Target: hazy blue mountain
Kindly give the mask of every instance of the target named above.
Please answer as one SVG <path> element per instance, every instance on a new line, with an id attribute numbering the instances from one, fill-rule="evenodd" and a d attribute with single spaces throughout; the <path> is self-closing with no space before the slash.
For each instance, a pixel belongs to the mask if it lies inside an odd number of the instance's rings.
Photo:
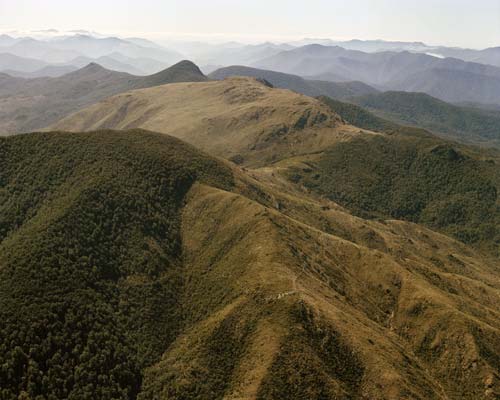
<path id="1" fill-rule="evenodd" d="M 294 48 L 286 44 L 276 44 L 269 42 L 264 43 L 255 45 L 229 44 L 213 45 L 198 51 L 190 53 L 191 57 L 196 60 L 198 64 L 205 65 L 210 65 L 210 64 L 227 66 L 232 65 L 249 65 L 261 59 L 273 56 L 283 51 Z"/>
<path id="2" fill-rule="evenodd" d="M 120 72 L 125 72 L 134 75 L 145 75 L 144 71 L 135 67 L 135 66 L 120 61 L 113 57 L 109 56 L 102 56 L 97 58 L 93 58 L 84 56 L 80 56 L 68 62 L 69 65 L 75 66 L 78 68 L 82 68 L 90 63 L 94 63 L 98 64 L 107 69 Z"/>
<path id="3" fill-rule="evenodd" d="M 77 70 L 78 67 L 71 65 L 49 65 L 38 70 L 31 72 L 23 72 L 15 70 L 7 70 L 1 71 L 11 76 L 25 78 L 29 79 L 33 78 L 46 77 L 58 77 Z"/>
<path id="4" fill-rule="evenodd" d="M 403 79 L 389 83 L 386 87 L 396 90 L 401 90 L 411 92 L 423 92 L 442 100 L 453 103 L 458 102 L 469 102 L 481 104 L 500 104 L 500 77 L 488 76 L 468 71 L 436 68 L 418 72 Z"/>
<path id="5" fill-rule="evenodd" d="M 424 54 L 406 52 L 392 52 L 368 53 L 346 49 L 336 46 L 308 45 L 299 48 L 283 52 L 255 63 L 255 67 L 304 76 L 313 79 L 323 80 L 330 79 L 349 81 L 354 80 L 365 82 L 378 88 L 424 92 L 449 102 L 471 101 L 481 103 L 499 103 L 497 79 L 500 79 L 500 68 L 489 65 L 464 61 L 454 58 L 440 58 Z M 440 77 L 444 78 L 437 82 Z"/>
<path id="6" fill-rule="evenodd" d="M 21 57 L 12 54 L 6 53 L 0 53 L 0 71 L 6 72 L 6 70 L 17 71 L 21 73 L 33 72 L 42 68 L 48 65 L 48 64 L 42 61 L 36 59 Z"/>
<path id="7" fill-rule="evenodd" d="M 26 57 L 38 59 L 48 63 L 62 63 L 67 62 L 81 55 L 81 53 L 74 49 L 61 49 L 47 42 L 33 39 L 31 38 L 25 38 L 9 46 L 4 46 L 0 47 L 0 52 L 8 53 L 22 57 Z"/>
<path id="8" fill-rule="evenodd" d="M 86 34 L 77 34 L 68 36 L 60 36 L 46 40 L 40 40 L 29 38 L 13 41 L 6 37 L 0 40 L 0 52 L 4 52 L 23 57 L 29 57 L 37 59 L 53 64 L 68 63 L 74 59 L 82 56 L 94 60 L 117 53 L 122 54 L 124 57 L 142 59 L 142 58 L 155 60 L 170 65 L 183 59 L 183 57 L 180 53 L 164 48 L 149 41 L 134 38 L 130 41 L 114 37 L 96 37 Z"/>
<path id="9" fill-rule="evenodd" d="M 366 52 L 400 51 L 404 51 L 425 52 L 429 51 L 433 48 L 422 42 L 387 41 L 381 40 L 362 40 L 356 39 L 345 41 L 340 41 L 328 39 L 321 39 L 307 38 L 299 41 L 291 42 L 290 44 L 297 47 L 313 44 L 318 44 L 328 46 L 338 46 L 350 50 L 356 50 Z"/>
<path id="10" fill-rule="evenodd" d="M 5 34 L 0 34 L 0 47 L 6 46 L 10 46 L 16 43 L 16 42 L 20 40 Z"/>

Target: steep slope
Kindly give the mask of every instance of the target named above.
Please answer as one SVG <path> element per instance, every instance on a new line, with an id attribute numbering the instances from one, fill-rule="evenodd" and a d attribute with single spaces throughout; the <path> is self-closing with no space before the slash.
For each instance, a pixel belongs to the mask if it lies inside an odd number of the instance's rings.
<path id="1" fill-rule="evenodd" d="M 61 77 L 48 79 L 44 78 L 21 80 L 14 78 L 10 81 L 6 78 L 1 78 L 7 82 L 0 87 L 0 130 L 3 134 L 8 133 L 17 133 L 41 129 L 71 113 L 110 96 L 130 90 L 181 81 L 201 81 L 207 79 L 195 65 L 187 61 L 183 61 L 165 70 L 151 76 L 135 76 L 108 70 L 94 63 L 74 72 Z"/>
<path id="2" fill-rule="evenodd" d="M 279 179 L 269 169 L 247 172 L 214 159 L 170 137 L 142 131 L 110 132 L 33 134 L 0 139 L 0 197 L 1 234 L 0 245 L 0 316 L 4 323 L 0 326 L 1 396 L 6 399 L 46 397 L 64 398 L 123 399 L 319 399 L 334 398 L 371 399 L 495 399 L 499 394 L 499 315 L 500 287 L 498 262 L 484 257 L 460 243 L 416 225 L 399 221 L 369 221 L 354 217 L 334 203 L 308 195 Z"/>
<path id="3" fill-rule="evenodd" d="M 285 173 L 289 179 L 348 208 L 359 215 L 371 218 L 397 218 L 422 224 L 482 249 L 496 257 L 500 254 L 500 154 L 494 151 L 483 152 L 473 147 L 466 147 L 441 140 L 419 129 L 395 126 L 389 123 L 385 125 L 378 119 L 363 118 L 366 127 L 386 133 L 378 135 L 361 134 L 349 141 L 339 142 L 316 157 L 305 161 L 306 167 L 300 163 L 288 165 Z M 334 109 L 343 112 L 330 100 L 329 105 Z M 356 113 L 355 109 L 349 109 L 349 113 Z"/>
<path id="4" fill-rule="evenodd" d="M 247 165 L 264 163 L 294 155 L 314 152 L 357 132 L 353 127 L 345 125 L 335 113 L 318 100 L 285 90 L 272 88 L 252 78 L 230 78 L 223 81 L 200 83 L 186 83 L 166 85 L 121 94 L 91 106 L 56 123 L 49 129 L 77 131 L 93 130 L 104 128 L 116 129 L 143 128 L 176 136 L 202 149 Z"/>
<path id="5" fill-rule="evenodd" d="M 278 72 L 240 66 L 233 66 L 229 67 L 221 68 L 209 74 L 210 78 L 219 80 L 235 76 L 245 76 L 264 79 L 269 82 L 275 87 L 292 90 L 299 93 L 314 97 L 322 95 L 337 99 L 346 99 L 355 96 L 360 96 L 377 93 L 377 90 L 361 82 L 333 82 L 325 81 L 307 80 L 295 75 L 286 74 Z"/>
<path id="6" fill-rule="evenodd" d="M 350 101 L 367 109 L 382 117 L 404 124 L 426 128 L 440 135 L 465 142 L 489 145 L 500 146 L 500 117 L 490 112 L 468 107 L 459 107 L 439 100 L 423 93 L 391 92 L 378 93 L 353 98 Z"/>

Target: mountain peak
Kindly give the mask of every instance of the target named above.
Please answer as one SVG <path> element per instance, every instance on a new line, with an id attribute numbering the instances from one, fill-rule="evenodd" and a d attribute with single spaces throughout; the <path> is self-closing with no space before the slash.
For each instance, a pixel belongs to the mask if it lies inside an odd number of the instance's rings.
<path id="1" fill-rule="evenodd" d="M 202 71 L 199 68 L 196 64 L 189 60 L 183 60 L 168 68 L 168 70 L 172 71 L 176 70 L 193 73 L 201 75 L 203 75 Z"/>
<path id="2" fill-rule="evenodd" d="M 143 87 L 156 86 L 169 83 L 180 82 L 200 82 L 205 81 L 208 79 L 201 71 L 198 66 L 191 61 L 187 60 L 183 60 L 173 65 L 172 66 L 157 73 L 149 76 L 141 80 L 140 86 Z"/>
<path id="3" fill-rule="evenodd" d="M 98 71 L 102 71 L 107 69 L 95 62 L 90 62 L 90 63 L 81 69 L 79 70 L 82 71 L 94 71 L 92 72 Z"/>

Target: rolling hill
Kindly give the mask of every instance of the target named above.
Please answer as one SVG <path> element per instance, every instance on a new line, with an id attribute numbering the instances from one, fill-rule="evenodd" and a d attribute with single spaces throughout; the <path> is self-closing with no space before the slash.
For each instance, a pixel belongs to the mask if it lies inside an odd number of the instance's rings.
<path id="1" fill-rule="evenodd" d="M 1 78 L 2 83 L 0 90 L 0 132 L 6 134 L 33 131 L 41 129 L 71 113 L 105 98 L 126 91 L 174 82 L 197 81 L 203 81 L 207 79 L 201 72 L 196 65 L 188 61 L 183 61 L 154 75 L 144 76 L 135 76 L 108 70 L 96 64 L 91 64 L 81 69 L 57 78 L 46 78 L 30 79 L 10 78 L 3 74 Z"/>
<path id="2" fill-rule="evenodd" d="M 235 76 L 245 76 L 264 79 L 277 88 L 289 89 L 299 93 L 314 97 L 322 95 L 337 99 L 345 99 L 356 96 L 378 93 L 377 90 L 361 82 L 337 82 L 323 81 L 307 80 L 298 76 L 277 72 L 241 66 L 231 66 L 229 67 L 221 68 L 209 74 L 209 78 L 219 80 Z"/>
<path id="3" fill-rule="evenodd" d="M 344 124 L 336 114 L 318 100 L 286 90 L 269 87 L 266 83 L 252 78 L 236 77 L 220 81 L 163 85 L 121 94 L 104 100 L 65 118 L 48 128 L 57 130 L 82 131 L 101 129 L 120 129 L 141 128 L 164 133 L 177 137 L 213 154 L 238 161 L 247 165 L 255 163 L 260 164 L 294 155 L 317 151 L 359 131 L 351 126 Z"/>
<path id="4" fill-rule="evenodd" d="M 434 400 L 493 398 L 499 395 L 499 314 L 500 288 L 498 260 L 490 259 L 461 243 L 415 224 L 393 220 L 367 220 L 354 216 L 336 204 L 280 179 L 274 167 L 248 171 L 211 157 L 178 140 L 164 135 L 137 130 L 124 132 L 106 131 L 87 133 L 39 133 L 0 138 L 0 319 L 1 397 L 7 399 L 44 397 L 110 399 L 325 399 L 329 398 Z M 385 139 L 380 135 L 368 135 L 374 141 Z"/>

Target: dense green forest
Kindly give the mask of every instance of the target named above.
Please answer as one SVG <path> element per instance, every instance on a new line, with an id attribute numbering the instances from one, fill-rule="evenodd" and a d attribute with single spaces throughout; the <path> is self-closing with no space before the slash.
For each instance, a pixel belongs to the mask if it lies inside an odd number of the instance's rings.
<path id="1" fill-rule="evenodd" d="M 500 208 L 498 196 L 500 182 L 500 167 L 497 159 L 470 153 L 470 149 L 462 151 L 460 146 L 431 137 L 408 135 L 404 131 L 390 135 L 362 135 L 349 141 L 343 142 L 325 151 L 317 161 L 309 163 L 308 168 L 293 168 L 289 173 L 289 178 L 349 208 L 363 217 L 376 217 L 402 219 L 423 224 L 453 236 L 462 241 L 482 248 L 494 254 L 500 254 Z"/>
<path id="2" fill-rule="evenodd" d="M 350 101 L 369 110 L 379 116 L 395 122 L 419 127 L 431 130 L 436 133 L 461 141 L 485 144 L 500 147 L 500 114 L 495 112 L 469 107 L 463 107 L 450 104 L 423 93 L 399 92 L 390 91 L 385 93 L 370 94 L 352 98 Z"/>
<path id="3" fill-rule="evenodd" d="M 183 325 L 182 311 L 177 299 L 182 287 L 182 273 L 179 212 L 184 196 L 197 179 L 222 188 L 232 187 L 232 173 L 226 166 L 173 138 L 137 130 L 126 132 L 105 131 L 86 134 L 50 133 L 30 134 L 0 139 L 0 322 L 0 399 L 134 399 L 141 386 L 143 369 L 157 360 Z"/>

